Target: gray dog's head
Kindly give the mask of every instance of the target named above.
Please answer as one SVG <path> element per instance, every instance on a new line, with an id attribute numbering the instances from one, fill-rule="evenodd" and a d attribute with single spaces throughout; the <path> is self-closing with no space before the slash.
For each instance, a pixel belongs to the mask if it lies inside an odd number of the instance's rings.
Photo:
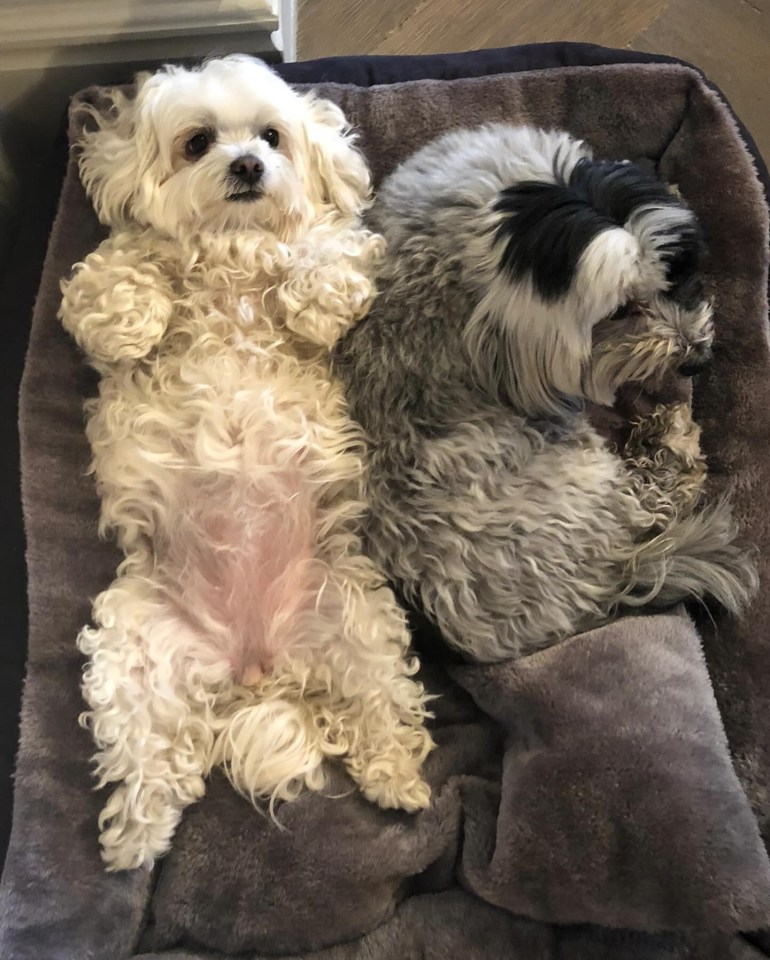
<path id="1" fill-rule="evenodd" d="M 560 408 L 567 398 L 585 397 L 611 403 L 618 369 L 626 360 L 615 343 L 618 329 L 654 339 L 640 372 L 675 365 L 685 374 L 693 373 L 707 360 L 711 337 L 711 308 L 703 296 L 697 272 L 702 244 L 699 227 L 692 212 L 663 183 L 629 162 L 594 160 L 588 146 L 566 133 L 500 124 L 449 133 L 410 158 L 383 187 L 373 221 L 395 247 L 417 234 L 437 252 L 443 272 L 451 268 L 475 294 L 475 306 L 463 333 L 479 381 L 528 413 Z"/>

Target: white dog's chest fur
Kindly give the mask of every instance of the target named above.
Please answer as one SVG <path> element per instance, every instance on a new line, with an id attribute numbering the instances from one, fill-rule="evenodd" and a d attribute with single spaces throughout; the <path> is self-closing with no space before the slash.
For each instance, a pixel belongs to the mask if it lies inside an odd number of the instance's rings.
<path id="1" fill-rule="evenodd" d="M 179 591 L 179 602 L 214 641 L 210 653 L 214 660 L 224 655 L 238 676 L 258 674 L 301 643 L 313 642 L 313 613 L 322 602 L 329 617 L 342 600 L 323 588 L 328 555 L 345 543 L 352 546 L 350 524 L 360 511 L 361 444 L 359 434 L 347 416 L 339 388 L 330 380 L 327 349 L 299 340 L 281 324 L 278 289 L 297 264 L 297 254 L 285 248 L 268 256 L 229 257 L 179 270 L 173 280 L 174 303 L 164 337 L 146 359 L 104 369 L 99 399 L 91 405 L 88 433 L 94 452 L 94 467 L 103 501 L 102 524 L 116 528 L 127 557 L 125 569 L 160 576 Z"/>

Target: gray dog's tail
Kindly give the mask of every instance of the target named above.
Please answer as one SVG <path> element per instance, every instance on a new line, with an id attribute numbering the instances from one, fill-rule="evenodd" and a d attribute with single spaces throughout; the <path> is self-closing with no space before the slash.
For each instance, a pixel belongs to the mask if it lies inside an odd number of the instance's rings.
<path id="1" fill-rule="evenodd" d="M 755 560 L 755 551 L 740 539 L 727 500 L 723 499 L 699 511 L 676 519 L 663 531 L 653 538 L 636 544 L 626 568 L 628 588 L 620 603 L 627 606 L 640 606 L 644 604 L 667 606 L 689 598 L 713 598 L 734 615 L 745 610 L 758 588 L 759 583 Z"/>

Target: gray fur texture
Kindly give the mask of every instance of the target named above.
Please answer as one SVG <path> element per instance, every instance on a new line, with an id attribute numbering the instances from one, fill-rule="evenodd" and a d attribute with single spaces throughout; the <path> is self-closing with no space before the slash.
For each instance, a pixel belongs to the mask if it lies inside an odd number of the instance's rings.
<path id="1" fill-rule="evenodd" d="M 661 405 L 637 423 L 627 451 L 613 451 L 596 432 L 583 409 L 587 400 L 611 406 L 620 387 L 658 380 L 680 369 L 692 369 L 711 351 L 711 305 L 692 292 L 692 264 L 682 282 L 671 266 L 681 250 L 692 254 L 695 217 L 685 205 L 629 166 L 593 164 L 589 147 L 567 134 L 499 124 L 448 133 L 401 164 L 383 184 L 370 219 L 389 242 L 379 296 L 369 316 L 343 339 L 335 359 L 354 417 L 363 425 L 371 442 L 367 536 L 371 552 L 409 599 L 423 608 L 453 645 L 481 662 L 527 654 L 602 623 L 622 609 L 710 596 L 737 614 L 757 587 L 751 555 L 739 542 L 726 499 L 698 509 L 705 470 L 688 404 Z M 579 198 L 571 184 L 584 167 L 598 181 L 595 191 Z M 544 240 L 514 233 L 527 215 L 537 230 L 551 230 Z M 537 256 L 549 257 L 549 272 L 539 287 Z M 559 273 L 569 282 L 560 294 L 547 287 Z M 511 263 L 505 237 L 517 241 L 519 260 Z M 520 206 L 515 214 L 500 208 L 506 194 Z M 563 223 L 558 217 L 563 206 L 575 209 Z M 674 296 L 675 283 L 689 288 L 685 296 Z"/>

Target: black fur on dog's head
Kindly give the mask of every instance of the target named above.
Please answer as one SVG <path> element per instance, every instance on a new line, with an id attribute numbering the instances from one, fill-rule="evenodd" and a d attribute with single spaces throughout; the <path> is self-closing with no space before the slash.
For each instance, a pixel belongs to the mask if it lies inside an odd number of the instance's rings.
<path id="1" fill-rule="evenodd" d="M 664 184 L 633 163 L 612 161 L 599 161 L 584 157 L 577 161 L 567 178 L 549 182 L 528 181 L 504 188 L 493 208 L 502 215 L 494 238 L 501 246 L 500 267 L 513 281 L 529 277 L 539 296 L 546 301 L 553 301 L 568 294 L 574 281 L 581 258 L 590 246 L 604 231 L 621 228 L 635 234 L 643 229 L 655 236 L 655 255 L 662 267 L 660 292 L 683 303 L 698 301 L 703 294 L 698 272 L 704 245 L 700 227 L 690 212 Z"/>

